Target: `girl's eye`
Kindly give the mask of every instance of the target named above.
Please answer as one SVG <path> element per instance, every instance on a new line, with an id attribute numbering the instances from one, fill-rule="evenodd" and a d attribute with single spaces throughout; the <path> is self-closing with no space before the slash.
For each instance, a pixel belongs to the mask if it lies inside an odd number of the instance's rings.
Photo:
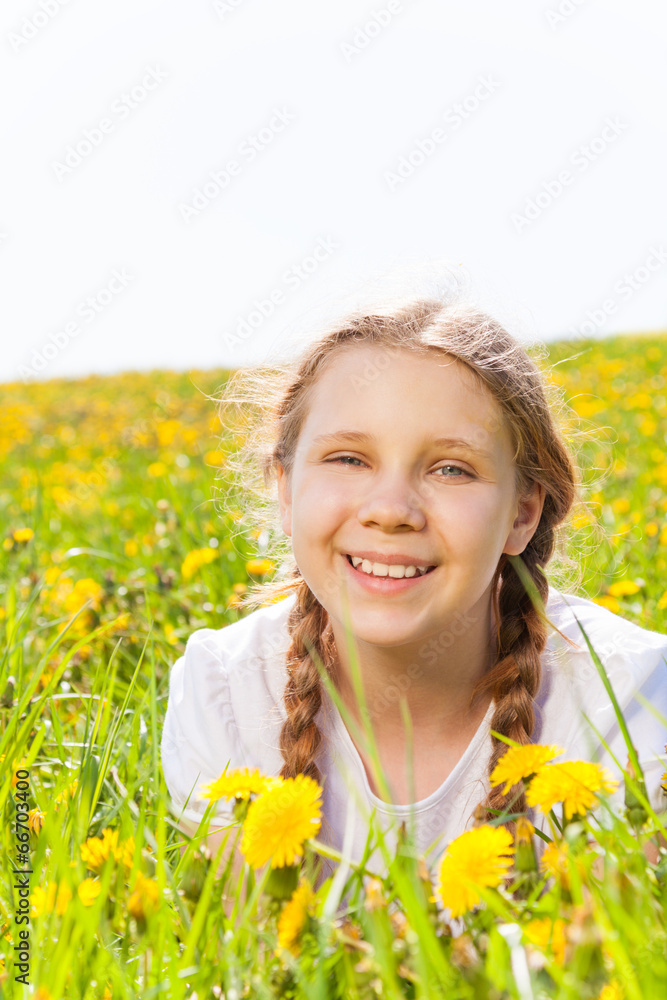
<path id="1" fill-rule="evenodd" d="M 341 456 L 338 456 L 334 458 L 325 460 L 330 463 L 339 462 L 359 462 L 362 464 L 360 459 L 354 456 L 345 455 Z"/>
<path id="2" fill-rule="evenodd" d="M 470 476 L 470 473 L 458 466 L 452 465 L 445 465 L 435 470 L 436 472 L 440 472 L 444 470 L 454 470 L 455 473 L 460 473 L 457 475 L 448 475 L 442 476 L 439 478 L 446 478 L 459 479 L 465 476 Z"/>

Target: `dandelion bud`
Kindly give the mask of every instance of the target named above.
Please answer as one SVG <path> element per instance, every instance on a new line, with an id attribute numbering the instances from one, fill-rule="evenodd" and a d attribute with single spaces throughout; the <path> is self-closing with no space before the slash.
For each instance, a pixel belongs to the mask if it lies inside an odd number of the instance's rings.
<path id="1" fill-rule="evenodd" d="M 537 872 L 537 863 L 534 846 L 533 839 L 535 828 L 528 818 L 522 816 L 517 819 L 515 837 L 515 868 L 518 873 Z"/>
<path id="2" fill-rule="evenodd" d="M 265 890 L 268 895 L 278 900 L 288 899 L 292 896 L 298 885 L 300 865 L 287 865 L 276 868 L 271 868 L 265 886 Z"/>
<path id="3" fill-rule="evenodd" d="M 624 800 L 626 809 L 626 817 L 631 826 L 637 831 L 641 829 L 647 820 L 648 816 L 645 808 L 637 797 L 627 778 L 634 779 L 640 791 L 644 797 L 648 797 L 643 774 L 636 775 L 634 766 L 628 757 L 625 773 L 626 777 L 625 782 L 625 796 Z"/>

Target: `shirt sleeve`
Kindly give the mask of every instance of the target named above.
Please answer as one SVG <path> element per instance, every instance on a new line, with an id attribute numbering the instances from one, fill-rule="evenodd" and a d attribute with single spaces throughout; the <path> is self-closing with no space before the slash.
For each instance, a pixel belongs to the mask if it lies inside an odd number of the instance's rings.
<path id="1" fill-rule="evenodd" d="M 229 678 L 222 661 L 218 633 L 211 629 L 200 629 L 189 637 L 184 654 L 172 666 L 169 679 L 169 694 L 161 741 L 161 758 L 163 771 L 174 813 L 198 825 L 209 802 L 201 796 L 201 786 L 217 780 L 229 762 L 229 769 L 247 766 L 236 723 L 230 695 Z M 227 822 L 231 821 L 233 802 L 223 798 L 215 803 L 213 817 Z"/>

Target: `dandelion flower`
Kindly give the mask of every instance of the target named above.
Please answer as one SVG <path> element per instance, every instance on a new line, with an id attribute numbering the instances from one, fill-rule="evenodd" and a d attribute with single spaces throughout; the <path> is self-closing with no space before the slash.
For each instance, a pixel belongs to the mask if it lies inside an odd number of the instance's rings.
<path id="1" fill-rule="evenodd" d="M 58 883 L 52 882 L 45 887 L 38 886 L 31 894 L 30 900 L 34 914 L 38 917 L 51 912 L 55 909 L 57 915 L 63 915 L 66 911 L 73 894 L 65 882 Z"/>
<path id="2" fill-rule="evenodd" d="M 139 871 L 134 889 L 128 900 L 128 910 L 133 917 L 138 920 L 143 920 L 157 908 L 159 897 L 159 890 L 158 883 L 153 879 L 147 878 Z"/>
<path id="3" fill-rule="evenodd" d="M 543 951 L 551 950 L 555 961 L 560 965 L 564 964 L 566 943 L 564 922 L 560 917 L 553 921 L 548 917 L 536 918 L 528 922 L 523 929 L 525 937 L 529 943 Z"/>
<path id="4" fill-rule="evenodd" d="M 300 774 L 293 778 L 289 778 L 266 789 L 250 804 L 244 824 L 241 850 L 250 866 L 257 869 L 270 859 L 272 868 L 292 865 L 301 858 L 304 841 L 316 835 L 321 827 L 321 801 L 322 789 L 315 780 L 308 776 Z"/>
<path id="5" fill-rule="evenodd" d="M 223 774 L 215 781 L 202 787 L 200 797 L 214 801 L 224 797 L 229 798 L 249 799 L 251 794 L 260 794 L 275 784 L 281 784 L 283 779 L 268 777 L 260 773 L 259 768 L 252 771 L 247 768 L 237 769 Z"/>
<path id="6" fill-rule="evenodd" d="M 33 808 L 28 814 L 28 826 L 31 832 L 38 835 L 45 822 L 45 817 L 39 808 Z"/>
<path id="7" fill-rule="evenodd" d="M 568 845 L 564 842 L 560 844 L 553 841 L 545 847 L 540 860 L 540 868 L 544 875 L 556 878 L 565 888 L 569 883 Z"/>
<path id="8" fill-rule="evenodd" d="M 193 550 L 186 555 L 181 567 L 181 574 L 184 579 L 189 579 L 204 565 L 215 561 L 218 557 L 216 550 L 210 547 L 206 547 Z"/>
<path id="9" fill-rule="evenodd" d="M 263 558 L 251 559 L 246 564 L 246 571 L 252 575 L 265 575 L 273 568 L 273 564 L 270 560 Z"/>
<path id="10" fill-rule="evenodd" d="M 611 584 L 608 588 L 608 594 L 614 597 L 630 596 L 639 592 L 640 588 L 634 581 L 628 580 L 622 580 Z"/>
<path id="11" fill-rule="evenodd" d="M 134 839 L 131 837 L 121 845 L 118 840 L 119 835 L 117 830 L 106 828 L 103 832 L 102 838 L 96 837 L 88 838 L 85 843 L 81 845 L 80 850 L 82 859 L 90 870 L 100 872 L 110 854 L 117 861 L 121 861 L 127 867 L 131 867 L 134 850 Z"/>
<path id="12" fill-rule="evenodd" d="M 18 543 L 26 543 L 34 537 L 34 531 L 29 528 L 21 528 L 13 530 L 12 534 L 13 540 Z"/>
<path id="13" fill-rule="evenodd" d="M 618 981 L 615 979 L 604 985 L 599 995 L 598 1000 L 624 1000 L 624 992 Z"/>
<path id="14" fill-rule="evenodd" d="M 77 892 L 80 900 L 84 906 L 92 906 L 99 895 L 101 888 L 101 884 L 97 879 L 87 878 L 79 885 Z"/>
<path id="15" fill-rule="evenodd" d="M 470 910 L 480 901 L 479 888 L 484 887 L 498 887 L 511 867 L 514 850 L 511 833 L 504 827 L 494 827 L 484 824 L 462 834 L 450 843 L 440 865 L 439 874 L 440 883 L 438 890 L 444 905 L 449 908 L 453 917 L 457 917 Z"/>
<path id="16" fill-rule="evenodd" d="M 495 767 L 490 777 L 490 782 L 494 787 L 505 781 L 503 794 L 507 794 L 512 786 L 536 773 L 546 763 L 564 752 L 563 748 L 553 745 L 545 746 L 537 744 L 527 744 L 519 747 L 510 747 Z"/>
<path id="17" fill-rule="evenodd" d="M 583 761 L 567 761 L 562 763 L 550 764 L 542 768 L 532 780 L 527 792 L 527 801 L 530 806 L 538 806 L 546 815 L 558 801 L 563 803 L 564 816 L 567 821 L 576 815 L 583 815 L 597 804 L 599 792 L 613 792 L 620 784 L 612 778 L 608 770 L 597 764 Z"/>
<path id="18" fill-rule="evenodd" d="M 308 916 L 313 913 L 315 898 L 311 885 L 303 879 L 290 899 L 284 906 L 277 925 L 279 947 L 291 951 L 293 955 L 298 955 L 300 949 L 298 939 L 306 923 Z"/>
<path id="19" fill-rule="evenodd" d="M 101 603 L 105 595 L 104 589 L 92 578 L 84 578 L 76 581 L 72 590 L 65 598 L 64 603 L 66 610 L 71 613 L 77 613 L 90 599 L 92 610 L 96 611 L 100 609 Z"/>

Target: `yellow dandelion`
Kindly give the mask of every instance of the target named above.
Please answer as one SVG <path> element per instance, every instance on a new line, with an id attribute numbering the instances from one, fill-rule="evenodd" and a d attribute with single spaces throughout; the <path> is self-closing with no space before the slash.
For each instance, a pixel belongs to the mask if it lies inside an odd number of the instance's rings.
<path id="1" fill-rule="evenodd" d="M 299 938 L 305 926 L 309 915 L 313 913 L 316 898 L 311 886 L 306 880 L 302 880 L 290 899 L 284 906 L 277 925 L 279 947 L 291 951 L 293 955 L 298 955 L 300 950 Z"/>
<path id="2" fill-rule="evenodd" d="M 174 627 L 171 624 L 167 623 L 164 629 L 166 641 L 171 645 L 175 645 L 179 642 L 179 638 Z"/>
<path id="3" fill-rule="evenodd" d="M 87 878 L 78 886 L 77 893 L 79 898 L 83 905 L 87 907 L 92 906 L 99 895 L 102 886 L 98 880 L 91 878 Z"/>
<path id="4" fill-rule="evenodd" d="M 659 528 L 656 522 L 650 522 L 645 525 L 645 530 L 648 537 L 653 537 L 658 534 Z"/>
<path id="5" fill-rule="evenodd" d="M 181 567 L 181 574 L 184 579 L 190 579 L 204 565 L 212 562 L 218 558 L 216 550 L 210 546 L 190 551 L 186 556 Z"/>
<path id="6" fill-rule="evenodd" d="M 146 877 L 139 871 L 133 891 L 129 897 L 128 902 L 128 910 L 133 917 L 138 920 L 144 920 L 157 909 L 159 898 L 159 887 L 157 881 Z"/>
<path id="7" fill-rule="evenodd" d="M 39 886 L 31 893 L 30 899 L 33 912 L 37 917 L 42 916 L 55 910 L 58 915 L 63 915 L 72 898 L 72 893 L 69 887 L 65 882 L 58 883 L 52 882 L 43 887 Z"/>
<path id="8" fill-rule="evenodd" d="M 604 985 L 599 995 L 598 1000 L 624 1000 L 624 993 L 621 985 L 617 980 L 613 980 Z"/>
<path id="9" fill-rule="evenodd" d="M 82 859 L 89 869 L 96 872 L 101 870 L 109 856 L 113 857 L 115 861 L 120 861 L 127 867 L 131 867 L 134 851 L 134 840 L 131 836 L 124 843 L 119 844 L 119 832 L 107 827 L 103 832 L 102 838 L 96 837 L 88 838 L 85 843 L 80 846 L 80 850 Z"/>
<path id="10" fill-rule="evenodd" d="M 602 595 L 593 599 L 593 602 L 601 606 L 606 608 L 614 613 L 618 613 L 620 610 L 619 602 L 613 596 L 607 595 Z"/>
<path id="11" fill-rule="evenodd" d="M 657 605 L 658 609 L 662 610 L 667 609 L 667 591 L 665 591 L 659 600 Z"/>
<path id="12" fill-rule="evenodd" d="M 236 769 L 223 774 L 215 781 L 201 788 L 200 798 L 214 801 L 223 798 L 230 798 L 249 799 L 252 794 L 260 794 L 275 784 L 281 784 L 284 779 L 268 777 L 260 773 L 259 769 L 250 770 L 246 767 L 242 769 Z"/>
<path id="13" fill-rule="evenodd" d="M 545 848 L 540 859 L 540 870 L 546 875 L 555 879 L 566 889 L 569 885 L 568 845 L 564 842 L 559 844 L 552 840 Z"/>
<path id="14" fill-rule="evenodd" d="M 570 819 L 575 815 L 583 815 L 597 804 L 598 794 L 602 792 L 613 792 L 618 786 L 619 782 L 613 779 L 608 770 L 597 764 L 583 761 L 569 761 L 561 763 L 550 764 L 543 767 L 532 780 L 527 792 L 527 801 L 529 805 L 539 807 L 543 813 L 547 814 L 557 802 L 562 802 L 565 819 Z"/>
<path id="15" fill-rule="evenodd" d="M 258 798 L 250 803 L 244 824 L 241 850 L 250 866 L 257 869 L 270 859 L 272 869 L 295 864 L 301 858 L 304 841 L 317 835 L 321 825 L 321 801 L 322 789 L 315 780 L 308 776 L 300 774 L 272 786 L 260 794 Z"/>
<path id="16" fill-rule="evenodd" d="M 519 747 L 510 747 L 496 765 L 490 777 L 490 782 L 494 787 L 505 781 L 503 794 L 507 794 L 512 786 L 536 773 L 544 764 L 563 753 L 563 749 L 554 745 L 545 746 L 537 744 L 527 744 Z"/>
<path id="17" fill-rule="evenodd" d="M 21 528 L 13 530 L 12 534 L 13 540 L 18 543 L 26 543 L 34 537 L 34 531 L 29 528 Z"/>
<path id="18" fill-rule="evenodd" d="M 617 513 L 627 513 L 630 509 L 630 503 L 627 498 L 623 497 L 619 498 L 612 503 L 613 510 Z"/>
<path id="19" fill-rule="evenodd" d="M 557 964 L 564 964 L 566 943 L 564 922 L 560 917 L 553 921 L 548 917 L 531 919 L 523 928 L 524 934 L 528 942 L 542 951 L 551 951 Z"/>
<path id="20" fill-rule="evenodd" d="M 270 560 L 257 558 L 251 560 L 246 563 L 246 571 L 252 575 L 264 575 L 270 572 L 273 567 L 273 564 Z"/>
<path id="21" fill-rule="evenodd" d="M 511 866 L 514 849 L 510 832 L 504 827 L 494 827 L 484 824 L 462 834 L 450 843 L 442 859 L 439 870 L 440 883 L 438 888 L 443 904 L 450 909 L 452 917 L 457 917 L 470 910 L 480 901 L 479 888 L 484 887 L 496 887 L 501 884 Z"/>
<path id="22" fill-rule="evenodd" d="M 71 613 L 75 613 L 89 601 L 91 602 L 91 609 L 95 611 L 99 610 L 102 601 L 105 595 L 105 591 L 94 579 L 88 578 L 77 580 L 72 590 L 65 598 L 64 603 L 66 610 Z"/>
<path id="23" fill-rule="evenodd" d="M 28 827 L 36 836 L 44 825 L 45 817 L 39 808 L 33 808 L 28 814 Z"/>
<path id="24" fill-rule="evenodd" d="M 608 594 L 613 597 L 620 597 L 633 595 L 639 592 L 640 588 L 634 581 L 628 580 L 622 580 L 611 584 L 608 588 Z"/>
<path id="25" fill-rule="evenodd" d="M 168 468 L 163 462 L 160 461 L 149 464 L 147 468 L 147 474 L 153 478 L 162 478 L 167 474 Z"/>
<path id="26" fill-rule="evenodd" d="M 131 558 L 137 555 L 139 549 L 139 545 L 135 539 L 127 539 L 124 544 L 124 551 L 125 555 Z"/>

